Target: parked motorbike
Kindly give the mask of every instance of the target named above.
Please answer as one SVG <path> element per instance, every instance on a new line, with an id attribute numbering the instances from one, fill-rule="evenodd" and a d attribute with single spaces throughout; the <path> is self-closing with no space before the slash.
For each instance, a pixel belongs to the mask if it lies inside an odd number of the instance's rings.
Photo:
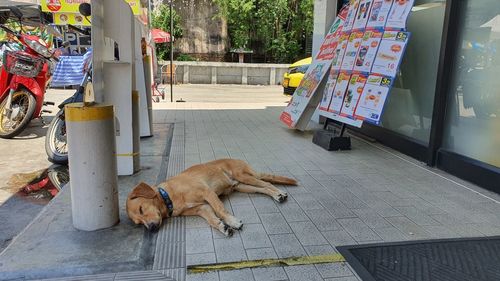
<path id="1" fill-rule="evenodd" d="M 50 124 L 47 131 L 45 141 L 45 148 L 49 161 L 59 164 L 66 164 L 68 161 L 68 154 L 67 139 L 65 119 L 65 111 L 64 106 L 71 103 L 82 102 L 87 87 L 92 79 L 92 61 L 91 52 L 88 52 L 84 57 L 84 76 L 75 93 L 69 98 L 64 101 L 58 106 L 60 109 Z M 90 5 L 86 3 L 80 5 L 79 9 L 81 14 L 87 17 L 90 16 Z M 71 25 L 68 25 L 69 28 L 76 32 L 86 35 L 90 35 L 90 31 L 81 29 Z"/>
<path id="2" fill-rule="evenodd" d="M 42 110 L 42 105 L 54 105 L 49 102 L 44 102 L 45 91 L 50 77 L 50 69 L 51 63 L 57 61 L 58 52 L 50 50 L 38 36 L 32 35 L 24 34 L 22 28 L 22 14 L 19 9 L 12 7 L 11 11 L 19 21 L 21 28 L 21 32 L 16 32 L 5 25 L 6 21 L 0 24 L 0 28 L 15 38 L 24 46 L 24 50 L 5 50 L 3 54 L 3 66 L 0 70 L 0 138 L 13 138 L 23 131 L 32 119 L 40 117 L 42 112 L 50 112 Z"/>

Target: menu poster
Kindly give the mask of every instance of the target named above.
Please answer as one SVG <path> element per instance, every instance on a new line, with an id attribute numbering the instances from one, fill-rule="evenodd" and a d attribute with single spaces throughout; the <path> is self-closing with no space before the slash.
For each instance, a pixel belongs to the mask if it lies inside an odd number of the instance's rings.
<path id="1" fill-rule="evenodd" d="M 355 19 L 358 9 L 360 0 L 350 0 L 349 3 L 349 7 L 345 22 L 345 24 L 343 30 L 344 32 L 348 32 L 352 30 Z"/>
<path id="2" fill-rule="evenodd" d="M 332 71 L 339 71 L 341 67 L 344 58 L 348 43 L 349 35 L 348 33 L 343 33 L 340 37 L 338 42 L 337 47 L 334 52 L 335 54 L 332 62 L 332 66 L 331 67 Z"/>
<path id="3" fill-rule="evenodd" d="M 355 21 L 353 25 L 353 30 L 365 28 L 367 23 L 369 19 L 370 12 L 372 8 L 372 6 L 373 0 L 361 0 L 359 4 L 359 7 L 358 12 L 356 16 Z"/>
<path id="4" fill-rule="evenodd" d="M 390 11 L 385 27 L 388 29 L 405 29 L 406 27 L 407 19 L 409 15 L 414 4 L 414 0 L 395 0 Z"/>
<path id="5" fill-rule="evenodd" d="M 335 71 L 330 71 L 330 75 L 329 75 L 327 83 L 325 86 L 323 96 L 321 101 L 319 107 L 320 110 L 327 111 L 330 104 L 333 92 L 334 89 L 337 81 L 338 75 Z"/>
<path id="6" fill-rule="evenodd" d="M 390 11 L 393 4 L 394 0 L 375 0 L 372 5 L 372 9 L 366 28 L 381 28 L 385 27 L 386 22 Z"/>
<path id="7" fill-rule="evenodd" d="M 354 71 L 365 72 L 370 72 L 372 68 L 378 49 L 381 39 L 382 41 L 383 30 L 377 30 L 368 30 L 364 33 L 358 53 L 356 58 L 354 67 Z"/>
<path id="8" fill-rule="evenodd" d="M 353 70 L 356 57 L 359 48 L 364 34 L 364 31 L 353 31 L 349 37 L 349 38 L 348 42 L 343 61 L 341 66 L 341 70 L 346 71 L 351 71 Z"/>
<path id="9" fill-rule="evenodd" d="M 295 91 L 291 100 L 280 116 L 280 120 L 285 124 L 291 128 L 294 128 L 308 106 L 311 100 L 312 96 L 316 93 L 318 86 L 330 68 L 336 48 L 337 41 L 333 35 L 336 34 L 339 36 L 343 26 L 347 12 L 347 9 L 343 9 L 339 14 L 325 38 L 325 40 L 321 46 L 320 51 L 309 67 L 299 85 Z"/>
<path id="10" fill-rule="evenodd" d="M 333 94 L 330 105 L 328 109 L 329 112 L 340 113 L 340 112 L 344 98 L 345 93 L 348 87 L 349 82 L 350 78 L 350 74 L 346 72 L 340 72 L 337 79 L 337 82 L 334 88 L 333 93 Z"/>
<path id="11" fill-rule="evenodd" d="M 358 119 L 364 120 L 369 122 L 379 124 L 385 102 L 393 82 L 393 78 L 372 74 L 368 78 L 359 101 L 354 115 Z"/>
<path id="12" fill-rule="evenodd" d="M 367 80 L 367 77 L 361 74 L 353 74 L 350 79 L 349 85 L 347 89 L 340 114 L 341 116 L 354 118 L 354 113 L 358 103 L 358 101 L 363 91 L 363 89 Z"/>
<path id="13" fill-rule="evenodd" d="M 395 77 L 400 64 L 407 44 L 410 36 L 410 32 L 394 31 L 385 31 L 382 38 L 379 49 L 374 62 L 372 69 L 372 73 L 377 73 L 386 76 Z"/>

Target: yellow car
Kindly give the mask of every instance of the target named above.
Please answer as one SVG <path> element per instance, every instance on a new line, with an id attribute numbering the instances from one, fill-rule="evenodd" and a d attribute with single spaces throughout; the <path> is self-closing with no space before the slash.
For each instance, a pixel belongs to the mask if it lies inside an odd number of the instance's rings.
<path id="1" fill-rule="evenodd" d="M 309 57 L 298 61 L 290 65 L 288 72 L 285 73 L 283 77 L 282 85 L 284 89 L 284 95 L 293 95 L 294 91 L 299 85 L 310 64 L 312 63 L 312 57 Z"/>

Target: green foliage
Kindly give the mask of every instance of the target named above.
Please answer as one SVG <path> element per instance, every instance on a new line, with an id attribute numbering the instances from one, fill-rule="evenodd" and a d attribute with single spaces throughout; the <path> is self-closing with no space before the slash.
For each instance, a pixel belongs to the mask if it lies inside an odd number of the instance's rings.
<path id="1" fill-rule="evenodd" d="M 311 35 L 313 30 L 313 0 L 215 0 L 220 10 L 219 15 L 227 20 L 229 36 L 231 41 L 232 48 L 239 48 L 250 49 L 260 44 L 268 61 L 279 62 L 291 62 L 298 58 L 303 57 L 306 37 Z"/>
<path id="2" fill-rule="evenodd" d="M 196 61 L 196 59 L 187 54 L 180 54 L 177 58 L 176 60 L 179 61 Z"/>
<path id="3" fill-rule="evenodd" d="M 169 6 L 164 4 L 160 4 L 156 9 L 152 11 L 151 24 L 153 28 L 157 28 L 172 34 L 170 31 L 170 13 Z M 172 9 L 173 25 L 173 31 L 174 41 L 182 37 L 183 33 L 180 22 L 181 20 L 180 16 Z M 169 57 L 170 47 L 170 42 L 164 43 L 156 44 L 156 49 L 157 57 L 161 60 L 168 60 L 170 56 Z"/>

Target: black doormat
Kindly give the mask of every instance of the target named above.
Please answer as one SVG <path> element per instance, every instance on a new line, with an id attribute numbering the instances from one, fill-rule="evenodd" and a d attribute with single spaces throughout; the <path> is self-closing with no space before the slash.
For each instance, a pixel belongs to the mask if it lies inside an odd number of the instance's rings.
<path id="1" fill-rule="evenodd" d="M 373 244 L 337 247 L 340 252 L 362 279 L 364 281 L 431 281 L 500 281 L 500 237 L 491 237 L 416 241 L 406 242 Z"/>

